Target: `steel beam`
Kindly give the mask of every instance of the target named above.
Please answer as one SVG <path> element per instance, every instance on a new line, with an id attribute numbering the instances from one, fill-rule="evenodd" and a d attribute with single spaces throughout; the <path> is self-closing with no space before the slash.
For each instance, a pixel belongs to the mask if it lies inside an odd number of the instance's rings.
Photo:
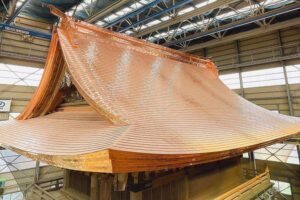
<path id="1" fill-rule="evenodd" d="M 293 108 L 292 99 L 290 92 L 290 90 L 288 80 L 286 68 L 285 63 L 286 62 L 282 61 L 284 76 L 286 89 L 288 102 L 289 106 L 290 115 L 293 116 L 294 116 L 294 112 Z"/>
<path id="2" fill-rule="evenodd" d="M 298 145 L 296 145 L 298 158 L 299 160 L 299 164 L 300 162 L 300 146 Z"/>
<path id="3" fill-rule="evenodd" d="M 245 93 L 244 89 L 243 80 L 242 74 L 242 70 L 241 68 L 237 68 L 240 70 L 238 72 L 239 76 L 240 86 L 241 96 L 244 97 L 244 93 Z M 236 52 L 237 58 L 237 62 L 240 63 L 241 63 L 240 54 L 239 40 L 236 40 L 235 43 Z"/>
<path id="4" fill-rule="evenodd" d="M 182 1 L 174 5 L 169 7 L 154 14 L 146 18 L 140 20 L 126 27 L 121 29 L 119 32 L 125 31 L 140 24 L 144 23 L 161 15 L 170 11 L 174 9 L 176 9 L 193 1 L 194 0 L 185 0 L 183 1 Z"/>
<path id="5" fill-rule="evenodd" d="M 129 18 L 135 16 L 140 13 L 141 13 L 146 10 L 160 3 L 165 0 L 156 0 L 136 10 L 121 17 L 114 20 L 106 25 L 104 25 L 104 28 L 108 28 L 112 26 Z"/>
<path id="6" fill-rule="evenodd" d="M 19 26 L 7 24 L 2 22 L 0 22 L 0 29 L 12 32 L 20 33 L 25 35 L 29 35 L 41 38 L 47 39 L 51 39 L 52 35 L 52 34 L 35 30 L 32 29 Z"/>
<path id="7" fill-rule="evenodd" d="M 293 116 L 294 116 L 294 111 L 293 106 L 292 99 L 291 95 L 290 90 L 288 79 L 286 68 L 286 64 L 285 61 L 280 62 L 282 63 L 283 70 L 284 74 L 285 84 L 287 95 L 288 102 L 289 106 L 290 115 Z M 282 47 L 283 45 L 281 35 L 281 33 L 279 29 L 277 32 L 279 47 L 280 45 L 280 56 L 284 56 L 285 55 Z"/>
<path id="8" fill-rule="evenodd" d="M 179 15 L 169 20 L 156 25 L 150 27 L 143 30 L 136 34 L 131 35 L 135 37 L 140 37 L 147 34 L 157 31 L 163 28 L 167 27 L 171 25 L 176 24 L 191 18 L 207 12 L 227 5 L 239 0 L 218 0 L 214 2 L 205 6 L 198 8 L 192 11 L 182 15 Z"/>
<path id="9" fill-rule="evenodd" d="M 198 44 L 193 45 L 181 50 L 181 51 L 186 52 L 190 52 L 195 51 L 200 49 L 205 48 L 212 46 L 219 45 L 219 44 L 231 42 L 238 39 L 242 39 L 248 37 L 250 37 L 264 33 L 269 32 L 280 29 L 285 28 L 292 26 L 299 25 L 300 23 L 300 17 L 297 18 L 288 20 L 288 21 L 281 22 L 271 25 L 264 27 L 257 28 L 249 31 L 247 31 L 240 33 L 231 35 L 224 37 L 220 40 L 219 39 L 215 39 L 210 41 Z"/>
<path id="10" fill-rule="evenodd" d="M 9 24 L 14 21 L 14 20 L 20 13 L 28 4 L 30 1 L 31 0 L 26 0 L 14 13 L 6 22 L 8 24 Z"/>
<path id="11" fill-rule="evenodd" d="M 109 14 L 113 11 L 130 2 L 132 1 L 130 0 L 120 0 L 118 1 L 112 5 L 108 7 L 98 11 L 98 12 L 93 15 L 88 17 L 85 21 L 89 23 L 92 23 Z"/>
<path id="12" fill-rule="evenodd" d="M 288 6 L 265 13 L 258 16 L 252 17 L 247 19 L 247 18 L 238 22 L 229 24 L 230 25 L 225 25 L 220 28 L 216 28 L 212 30 L 200 33 L 195 34 L 187 37 L 183 39 L 164 44 L 166 46 L 172 46 L 180 43 L 189 41 L 207 36 L 224 31 L 235 28 L 245 25 L 250 24 L 257 21 L 262 20 L 279 15 L 296 10 L 300 9 L 300 3 L 296 3 L 296 4 Z"/>

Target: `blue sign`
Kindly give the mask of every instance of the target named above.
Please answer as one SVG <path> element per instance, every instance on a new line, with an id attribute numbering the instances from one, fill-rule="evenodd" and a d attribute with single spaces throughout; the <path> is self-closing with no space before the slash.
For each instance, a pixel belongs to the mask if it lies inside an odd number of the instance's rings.
<path id="1" fill-rule="evenodd" d="M 4 101 L 0 101 L 0 109 L 2 110 L 6 104 Z"/>

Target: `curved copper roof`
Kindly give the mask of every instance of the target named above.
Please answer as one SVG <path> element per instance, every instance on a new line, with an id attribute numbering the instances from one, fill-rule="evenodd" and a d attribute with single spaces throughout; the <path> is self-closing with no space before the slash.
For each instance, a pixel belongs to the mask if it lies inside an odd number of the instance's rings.
<path id="1" fill-rule="evenodd" d="M 230 90 L 219 79 L 214 65 L 210 60 L 179 52 L 116 33 L 82 22 L 76 22 L 64 16 L 62 25 L 54 35 L 43 77 L 34 97 L 18 121 L 5 122 L 0 124 L 1 145 L 25 155 L 57 166 L 86 171 L 109 172 L 125 172 L 153 170 L 186 166 L 218 160 L 238 155 L 244 152 L 284 140 L 300 132 L 300 120 L 268 111 L 247 101 Z M 60 82 L 65 72 L 65 67 L 69 73 L 75 86 L 90 106 L 60 109 L 49 115 L 59 103 L 62 95 L 59 89 Z"/>

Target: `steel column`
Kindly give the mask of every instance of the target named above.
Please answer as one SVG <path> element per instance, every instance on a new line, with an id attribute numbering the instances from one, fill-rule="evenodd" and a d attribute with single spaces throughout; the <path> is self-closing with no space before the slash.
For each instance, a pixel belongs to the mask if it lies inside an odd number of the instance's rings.
<path id="1" fill-rule="evenodd" d="M 289 107 L 291 117 L 292 116 L 294 116 L 294 112 L 293 107 L 292 98 L 290 92 L 289 84 L 288 82 L 288 78 L 287 74 L 285 61 L 281 61 L 283 69 L 284 74 L 285 84 L 287 95 Z M 283 56 L 284 56 L 284 52 L 282 48 L 282 42 L 280 30 L 277 31 L 277 32 L 279 47 L 280 45 L 280 55 Z"/>
<path id="2" fill-rule="evenodd" d="M 239 76 L 240 86 L 241 96 L 244 97 L 244 90 L 243 81 L 242 74 L 242 70 L 239 66 L 238 70 L 239 68 Z M 237 55 L 237 62 L 239 63 L 241 62 L 240 57 L 239 41 L 237 39 L 235 42 L 236 53 Z"/>

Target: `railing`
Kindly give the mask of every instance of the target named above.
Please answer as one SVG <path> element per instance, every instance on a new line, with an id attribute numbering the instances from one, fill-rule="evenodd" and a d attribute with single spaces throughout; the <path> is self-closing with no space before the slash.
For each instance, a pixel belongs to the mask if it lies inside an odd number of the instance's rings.
<path id="1" fill-rule="evenodd" d="M 256 176 L 250 180 L 246 182 L 231 190 L 215 199 L 215 200 L 219 200 L 240 199 L 251 199 L 256 196 L 260 194 L 268 189 L 272 187 L 273 184 L 270 181 L 270 176 L 269 171 L 267 168 L 266 171 Z"/>
<path id="2" fill-rule="evenodd" d="M 251 66 L 249 65 L 268 63 L 268 62 L 285 60 L 300 57 L 300 40 L 299 42 L 287 45 L 271 47 L 263 48 L 261 48 L 257 50 L 252 50 L 246 53 L 237 54 L 223 60 L 219 60 L 215 61 L 215 63 L 218 67 L 218 62 L 219 63 L 225 60 L 231 60 L 231 64 L 225 65 L 219 65 L 220 67 L 217 69 L 228 69 L 237 67 L 242 66 Z M 256 58 L 258 57 L 266 53 L 270 54 L 269 56 L 262 58 Z M 249 60 L 245 61 L 241 61 L 245 58 L 249 58 Z M 280 53 L 282 52 L 283 54 Z"/>
<path id="3" fill-rule="evenodd" d="M 36 183 L 30 185 L 24 192 L 25 193 L 27 198 L 29 199 L 40 200 L 55 200 L 56 198 L 50 193 L 48 192 L 59 190 L 63 185 L 63 181 L 64 180 L 61 178 L 56 179 L 47 181 L 40 182 L 36 184 Z"/>
<path id="4" fill-rule="evenodd" d="M 31 190 L 30 194 L 32 199 L 37 200 L 56 200 L 56 198 L 44 189 L 35 184 L 33 184 Z"/>

